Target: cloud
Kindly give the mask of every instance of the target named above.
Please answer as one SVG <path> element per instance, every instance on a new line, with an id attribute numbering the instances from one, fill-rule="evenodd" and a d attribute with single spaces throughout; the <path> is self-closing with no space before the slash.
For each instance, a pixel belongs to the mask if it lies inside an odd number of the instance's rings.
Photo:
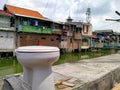
<path id="1" fill-rule="evenodd" d="M 105 21 L 105 19 L 113 18 L 114 19 L 120 18 L 115 12 L 116 10 L 120 12 L 119 7 L 120 9 L 120 4 L 119 6 L 120 0 L 88 0 L 8 0 L 7 4 L 13 5 L 16 6 L 30 9 L 35 10 L 39 12 L 45 16 L 52 19 L 59 21 L 66 21 L 67 17 L 70 15 L 74 20 L 75 21 L 85 21 L 86 19 L 86 11 L 89 6 L 91 9 L 91 23 L 93 24 L 93 28 L 94 30 L 99 29 L 99 30 L 102 29 L 111 28 L 115 30 L 116 31 L 118 31 L 119 27 L 119 23 L 113 24 L 114 22 Z M 0 9 L 4 4 L 5 2 L 4 0 L 0 0 L 0 5 L 1 5 Z M 108 25 L 111 24 L 112 24 L 113 25 Z"/>
<path id="2" fill-rule="evenodd" d="M 8 1 L 6 0 L 0 0 L 0 9 L 2 10 L 4 6 L 4 4 Z"/>
<path id="3" fill-rule="evenodd" d="M 105 15 L 111 11 L 111 9 L 110 2 L 105 2 L 102 4 L 97 6 L 93 6 L 91 7 L 92 9 L 92 14 L 95 15 Z"/>

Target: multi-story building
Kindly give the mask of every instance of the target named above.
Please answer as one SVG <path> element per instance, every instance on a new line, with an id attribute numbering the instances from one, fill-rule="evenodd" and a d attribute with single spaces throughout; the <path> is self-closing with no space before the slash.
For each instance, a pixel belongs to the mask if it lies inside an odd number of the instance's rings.
<path id="1" fill-rule="evenodd" d="M 112 31 L 114 30 L 109 29 L 107 30 L 97 30 L 93 32 L 95 33 L 97 38 L 98 38 L 96 42 L 94 43 L 95 45 L 93 46 L 103 48 L 104 47 L 109 48 L 118 46 L 119 42 L 119 34 L 114 32 Z"/>
<path id="2" fill-rule="evenodd" d="M 4 11 L 1 12 L 5 12 L 9 14 L 9 15 L 4 17 L 9 18 L 7 21 L 9 24 L 10 25 L 5 25 L 4 27 L 8 26 L 12 27 L 14 32 L 13 37 L 13 41 L 10 42 L 13 44 L 13 49 L 14 49 L 20 46 L 40 45 L 49 46 L 55 46 L 59 47 L 62 51 L 68 52 L 77 51 L 81 51 L 81 49 L 89 49 L 91 44 L 92 31 L 91 26 L 92 28 L 92 25 L 88 23 L 78 22 L 72 22 L 72 20 L 70 16 L 67 20 L 68 21 L 63 23 L 59 22 L 56 22 L 51 20 L 47 18 L 46 18 L 36 11 L 31 10 L 23 8 L 13 6 L 9 5 L 5 5 L 4 7 Z M 7 33 L 9 32 L 8 30 Z M 3 21 L 5 21 L 4 19 Z"/>
<path id="3" fill-rule="evenodd" d="M 53 46 L 55 46 L 59 47 L 59 35 L 57 34 L 53 34 L 51 33 L 57 29 L 54 29 L 56 28 L 52 29 L 53 25 L 53 21 L 46 18 L 36 11 L 31 10 L 23 8 L 13 6 L 9 5 L 5 5 L 4 10 L 14 15 L 14 20 L 13 20 L 15 25 L 16 31 L 16 37 L 17 35 L 16 42 L 17 46 L 16 47 L 22 46 L 35 45 Z"/>
<path id="4" fill-rule="evenodd" d="M 68 22 L 64 22 L 66 23 L 63 23 L 63 29 L 61 37 L 61 41 L 60 45 L 61 43 L 60 47 L 63 52 L 70 52 L 74 51 L 75 47 L 76 48 L 74 44 L 73 34 L 76 28 L 76 25 L 72 24 Z"/>
<path id="5" fill-rule="evenodd" d="M 78 41 L 79 39 L 79 46 L 81 49 L 82 50 L 86 50 L 90 48 L 91 47 L 92 33 L 92 24 L 88 23 L 80 22 L 71 22 L 73 23 L 78 27 L 76 28 L 80 28 L 78 29 L 79 33 L 78 35 L 79 35 Z"/>
<path id="6" fill-rule="evenodd" d="M 62 48 L 61 46 L 62 50 L 65 50 L 67 52 L 77 51 L 77 52 L 81 51 L 82 39 L 82 26 L 81 22 L 72 22 L 73 19 L 71 19 L 70 15 L 67 20 L 68 21 L 64 23 L 63 26 L 63 32 L 61 44 Z"/>
<path id="7" fill-rule="evenodd" d="M 14 51 L 15 47 L 15 40 L 16 38 L 14 24 L 12 22 L 12 18 L 13 18 L 12 14 L 9 13 L 5 11 L 1 10 L 0 11 L 0 54 L 1 58 L 3 55 L 4 57 L 7 52 L 7 56 L 10 51 L 10 53 Z"/>
<path id="8" fill-rule="evenodd" d="M 89 49 L 91 47 L 92 33 L 92 24 L 88 23 L 81 23 L 82 25 L 82 42 L 81 49 Z"/>
<path id="9" fill-rule="evenodd" d="M 72 20 L 70 16 L 69 16 L 66 23 L 64 23 L 63 30 L 63 34 L 62 38 L 63 38 L 61 42 L 62 47 L 60 48 L 64 48 L 63 50 L 65 49 L 66 52 L 77 51 L 81 51 L 82 49 L 86 49 L 85 50 L 90 48 L 91 47 L 92 33 L 92 25 L 90 23 L 76 22 L 72 22 Z"/>

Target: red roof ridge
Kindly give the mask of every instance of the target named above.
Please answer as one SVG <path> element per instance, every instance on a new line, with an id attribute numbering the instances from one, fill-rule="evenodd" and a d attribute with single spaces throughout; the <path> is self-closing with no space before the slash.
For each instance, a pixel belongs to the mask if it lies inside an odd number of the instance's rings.
<path id="1" fill-rule="evenodd" d="M 13 8 L 18 8 L 31 11 L 35 12 L 39 12 L 31 9 L 29 9 L 21 7 L 14 6 L 6 4 L 6 6 L 15 7 Z"/>
<path id="2" fill-rule="evenodd" d="M 8 16 L 12 16 L 13 15 L 8 12 L 3 10 L 0 10 L 0 15 Z"/>
<path id="3" fill-rule="evenodd" d="M 5 6 L 9 12 L 15 15 L 28 16 L 28 17 L 37 18 L 44 19 L 44 16 L 41 15 L 43 14 L 41 14 L 37 11 L 32 10 L 20 7 L 10 5 L 6 4 Z"/>

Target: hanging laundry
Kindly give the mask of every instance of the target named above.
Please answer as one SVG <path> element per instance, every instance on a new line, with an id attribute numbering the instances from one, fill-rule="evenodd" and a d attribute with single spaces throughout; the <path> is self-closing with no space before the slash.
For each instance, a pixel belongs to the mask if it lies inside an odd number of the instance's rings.
<path id="1" fill-rule="evenodd" d="M 30 25 L 34 26 L 38 26 L 38 21 L 34 19 L 31 19 L 30 21 Z"/>
<path id="2" fill-rule="evenodd" d="M 36 20 L 34 20 L 34 26 L 38 26 L 38 21 Z"/>
<path id="3" fill-rule="evenodd" d="M 23 25 L 27 25 L 27 21 L 23 21 Z"/>
<path id="4" fill-rule="evenodd" d="M 36 20 L 34 20 L 35 24 L 35 26 L 38 26 L 38 21 Z"/>

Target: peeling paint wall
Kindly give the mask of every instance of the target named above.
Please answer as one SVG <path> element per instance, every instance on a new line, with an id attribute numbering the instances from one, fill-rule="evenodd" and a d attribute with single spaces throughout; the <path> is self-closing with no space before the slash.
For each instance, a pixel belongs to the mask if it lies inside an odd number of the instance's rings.
<path id="1" fill-rule="evenodd" d="M 0 14 L 0 27 L 7 28 L 11 27 L 10 26 L 10 17 L 5 16 L 1 16 Z"/>
<path id="2" fill-rule="evenodd" d="M 0 51 L 6 52 L 9 51 L 13 51 L 15 48 L 15 33 L 14 32 L 10 32 L 6 31 L 8 32 L 2 31 L 0 31 Z"/>

